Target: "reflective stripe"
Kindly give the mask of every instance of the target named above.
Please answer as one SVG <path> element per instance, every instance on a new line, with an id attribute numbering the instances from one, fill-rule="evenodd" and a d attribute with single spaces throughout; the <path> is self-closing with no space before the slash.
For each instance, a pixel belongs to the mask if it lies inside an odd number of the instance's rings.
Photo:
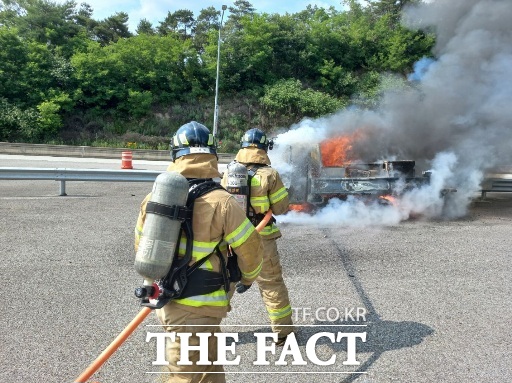
<path id="1" fill-rule="evenodd" d="M 251 178 L 251 186 L 260 186 L 261 184 L 259 177 L 257 177 L 255 176 Z"/>
<path id="2" fill-rule="evenodd" d="M 178 252 L 178 254 L 184 256 L 186 252 L 186 239 L 182 238 L 179 243 Z"/>
<path id="3" fill-rule="evenodd" d="M 269 210 L 270 206 L 270 202 L 267 196 L 257 196 L 253 197 L 250 197 L 250 203 L 253 208 L 257 208 L 261 209 L 261 212 L 265 212 Z"/>
<path id="4" fill-rule="evenodd" d="M 290 305 L 288 305 L 280 309 L 271 309 L 267 308 L 268 315 L 271 320 L 276 320 L 281 319 L 288 316 L 292 314 L 292 310 Z"/>
<path id="5" fill-rule="evenodd" d="M 262 268 L 263 260 L 262 260 L 258 266 L 252 271 L 248 273 L 246 273 L 242 271 L 242 276 L 247 279 L 254 279 L 260 272 Z"/>
<path id="6" fill-rule="evenodd" d="M 228 245 L 225 241 L 221 241 L 219 244 L 219 250 L 224 253 L 226 250 L 227 252 Z"/>
<path id="7" fill-rule="evenodd" d="M 201 254 L 200 258 L 197 259 L 201 259 L 205 256 L 213 252 L 217 244 L 217 242 L 203 242 L 193 240 L 193 253 L 196 254 Z"/>
<path id="8" fill-rule="evenodd" d="M 274 224 L 271 225 L 273 226 L 266 226 L 258 233 L 262 236 L 266 236 L 279 232 L 279 228 Z"/>
<path id="9" fill-rule="evenodd" d="M 211 271 L 213 270 L 213 266 L 209 259 L 208 259 L 198 268 Z"/>
<path id="10" fill-rule="evenodd" d="M 193 296 L 187 298 L 181 299 L 177 299 L 176 302 L 184 305 L 196 307 L 205 306 L 211 306 L 224 307 L 228 306 L 229 302 L 227 295 L 223 288 L 212 293 L 208 294 Z"/>
<path id="11" fill-rule="evenodd" d="M 189 145 L 189 143 L 186 137 L 186 134 L 184 133 L 182 133 L 178 135 L 179 140 L 180 140 L 183 145 Z"/>
<path id="12" fill-rule="evenodd" d="M 234 248 L 235 248 L 243 244 L 254 231 L 255 229 L 251 222 L 246 218 L 245 218 L 241 225 L 231 233 L 225 236 L 225 240 Z"/>
<path id="13" fill-rule="evenodd" d="M 283 187 L 274 193 L 269 196 L 271 205 L 272 204 L 274 204 L 285 198 L 288 194 L 287 190 L 283 185 Z"/>
<path id="14" fill-rule="evenodd" d="M 213 252 L 218 242 L 202 242 L 193 240 L 192 255 L 193 261 L 196 262 L 202 259 L 207 256 Z M 180 241 L 179 246 L 178 254 L 181 256 L 185 256 L 186 250 L 186 244 L 187 240 L 186 237 L 182 237 Z M 214 269 L 209 259 L 203 263 L 199 268 L 210 270 Z"/>

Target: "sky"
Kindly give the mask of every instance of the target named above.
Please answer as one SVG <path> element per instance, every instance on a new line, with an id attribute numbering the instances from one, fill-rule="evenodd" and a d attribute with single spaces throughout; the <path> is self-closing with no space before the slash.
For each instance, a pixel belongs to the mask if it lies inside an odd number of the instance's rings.
<path id="1" fill-rule="evenodd" d="M 93 18 L 97 20 L 102 20 L 118 12 L 126 12 L 129 16 L 129 23 L 130 31 L 134 32 L 140 20 L 144 18 L 152 22 L 153 26 L 157 26 L 159 22 L 164 20 L 168 12 L 174 12 L 181 9 L 187 9 L 192 11 L 196 18 L 199 14 L 200 10 L 213 6 L 220 11 L 223 4 L 231 7 L 235 1 L 221 0 L 209 0 L 205 1 L 195 0 L 89 0 L 77 1 L 78 4 L 85 2 L 94 9 Z M 291 1 L 259 0 L 254 0 L 250 2 L 258 13 L 293 13 L 305 10 L 308 4 L 320 6 L 327 9 L 331 6 L 338 10 L 344 9 L 341 0 L 295 0 Z M 58 0 L 57 3 L 63 3 L 65 0 Z M 229 14 L 226 10 L 225 17 Z"/>

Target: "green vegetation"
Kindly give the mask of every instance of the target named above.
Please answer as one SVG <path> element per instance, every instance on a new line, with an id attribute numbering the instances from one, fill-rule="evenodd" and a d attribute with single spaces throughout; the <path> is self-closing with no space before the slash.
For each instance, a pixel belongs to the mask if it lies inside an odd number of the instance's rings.
<path id="1" fill-rule="evenodd" d="M 48 0 L 0 0 L 0 141 L 89 145 L 165 149 L 174 131 L 185 122 L 197 120 L 212 128 L 213 121 L 218 31 L 221 13 L 213 7 L 204 8 L 197 17 L 189 10 L 170 11 L 156 27 L 146 20 L 140 20 L 135 35 L 127 29 L 128 16 L 121 12 L 101 21 L 92 19 L 92 8 L 84 2 L 79 6 L 73 1 L 57 4 Z M 402 7 L 420 0 L 389 0 L 371 1 L 364 7 L 354 0 L 346 0 L 347 11 L 310 7 L 296 14 L 259 14 L 249 1 L 237 0 L 229 10 L 222 31 L 219 102 L 219 129 L 220 151 L 235 152 L 242 132 L 254 125 L 268 131 L 295 123 L 306 117 L 317 117 L 334 112 L 354 102 L 361 106 L 374 105 L 391 72 L 405 79 L 416 61 L 429 54 L 436 38 L 428 32 L 408 30 L 399 24 Z"/>

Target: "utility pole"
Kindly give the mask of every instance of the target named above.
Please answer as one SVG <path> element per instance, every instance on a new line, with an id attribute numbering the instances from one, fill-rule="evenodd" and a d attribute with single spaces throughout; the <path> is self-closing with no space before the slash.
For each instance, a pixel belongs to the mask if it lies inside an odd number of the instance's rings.
<path id="1" fill-rule="evenodd" d="M 227 5 L 222 5 L 222 10 L 221 19 L 219 27 L 218 39 L 217 62 L 216 84 L 215 91 L 215 97 L 214 114 L 213 131 L 213 135 L 215 138 L 217 134 L 218 120 L 218 96 L 219 80 L 220 54 L 221 36 L 221 32 L 224 12 L 227 8 Z"/>

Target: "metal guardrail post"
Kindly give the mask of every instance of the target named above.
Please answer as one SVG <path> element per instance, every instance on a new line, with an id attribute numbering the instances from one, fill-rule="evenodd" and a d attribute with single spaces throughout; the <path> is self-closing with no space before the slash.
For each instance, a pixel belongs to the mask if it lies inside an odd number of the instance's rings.
<path id="1" fill-rule="evenodd" d="M 61 180 L 60 183 L 60 192 L 59 196 L 67 196 L 65 188 L 65 180 Z"/>

